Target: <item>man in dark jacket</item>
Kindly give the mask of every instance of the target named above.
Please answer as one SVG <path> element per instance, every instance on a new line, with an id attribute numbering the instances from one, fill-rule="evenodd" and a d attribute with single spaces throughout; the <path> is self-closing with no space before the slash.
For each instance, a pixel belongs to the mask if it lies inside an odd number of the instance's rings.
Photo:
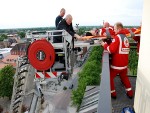
<path id="1" fill-rule="evenodd" d="M 62 20 L 58 25 L 56 29 L 57 30 L 66 30 L 71 36 L 77 38 L 78 39 L 82 38 L 77 34 L 76 33 L 73 29 L 72 24 L 72 17 L 69 13 L 65 18 L 65 19 Z M 53 41 L 53 43 L 59 43 L 63 42 L 62 36 L 54 36 Z M 60 35 L 63 33 L 61 32 L 58 32 L 54 33 L 54 35 Z"/>
<path id="2" fill-rule="evenodd" d="M 55 21 L 55 25 L 57 28 L 57 26 L 61 20 L 62 20 L 64 15 L 65 15 L 65 9 L 63 7 L 60 11 L 60 14 L 56 17 Z"/>

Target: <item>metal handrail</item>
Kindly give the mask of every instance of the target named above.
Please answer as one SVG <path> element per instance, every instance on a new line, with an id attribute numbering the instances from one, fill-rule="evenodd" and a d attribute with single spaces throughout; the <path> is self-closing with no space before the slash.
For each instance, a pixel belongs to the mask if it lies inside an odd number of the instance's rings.
<path id="1" fill-rule="evenodd" d="M 111 101 L 110 88 L 110 75 L 109 60 L 109 55 L 108 51 L 104 50 L 103 54 L 102 63 L 102 72 L 101 79 L 100 88 L 99 97 L 98 104 L 97 113 L 112 113 L 112 105 Z"/>

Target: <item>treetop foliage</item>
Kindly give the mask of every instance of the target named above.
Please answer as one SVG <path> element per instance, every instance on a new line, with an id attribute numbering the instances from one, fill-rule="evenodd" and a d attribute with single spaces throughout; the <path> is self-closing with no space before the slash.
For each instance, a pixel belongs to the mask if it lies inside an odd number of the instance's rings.
<path id="1" fill-rule="evenodd" d="M 13 67 L 14 66 L 8 65 L 6 66 L 0 70 L 0 97 L 7 97 L 11 98 L 13 89 L 13 85 L 14 81 L 13 77 L 15 73 L 15 71 Z"/>

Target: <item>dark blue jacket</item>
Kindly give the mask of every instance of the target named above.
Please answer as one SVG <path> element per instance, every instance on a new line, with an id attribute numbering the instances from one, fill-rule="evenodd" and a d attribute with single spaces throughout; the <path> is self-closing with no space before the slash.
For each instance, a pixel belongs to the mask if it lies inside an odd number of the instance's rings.
<path id="1" fill-rule="evenodd" d="M 73 29 L 72 24 L 69 25 L 67 24 L 65 19 L 63 19 L 58 25 L 56 28 L 56 30 L 65 30 L 73 37 L 75 33 L 75 31 Z M 62 36 L 54 36 L 53 39 L 53 43 L 61 43 L 62 41 Z M 62 33 L 60 32 L 58 32 L 53 34 L 57 35 L 60 35 Z"/>
<path id="2" fill-rule="evenodd" d="M 59 15 L 56 17 L 55 24 L 56 28 L 57 27 L 59 23 L 63 18 Z"/>

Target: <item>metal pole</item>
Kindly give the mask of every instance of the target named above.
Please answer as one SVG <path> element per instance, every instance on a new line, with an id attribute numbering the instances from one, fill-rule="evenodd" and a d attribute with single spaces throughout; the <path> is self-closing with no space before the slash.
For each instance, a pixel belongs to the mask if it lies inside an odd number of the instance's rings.
<path id="1" fill-rule="evenodd" d="M 38 97 L 35 93 L 34 95 L 31 106 L 29 113 L 35 113 L 36 105 L 37 105 Z"/>

